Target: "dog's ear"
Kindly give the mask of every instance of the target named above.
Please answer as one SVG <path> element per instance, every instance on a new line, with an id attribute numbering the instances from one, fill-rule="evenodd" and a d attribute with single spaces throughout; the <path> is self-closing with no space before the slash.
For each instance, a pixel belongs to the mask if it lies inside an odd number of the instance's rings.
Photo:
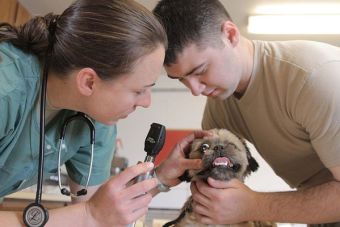
<path id="1" fill-rule="evenodd" d="M 254 172 L 258 169 L 259 165 L 257 161 L 253 158 L 250 152 L 250 150 L 247 144 L 246 145 L 246 141 L 245 139 L 241 139 L 241 140 L 243 144 L 246 149 L 247 156 L 248 162 L 248 170 Z"/>
<path id="2" fill-rule="evenodd" d="M 248 165 L 249 163 L 248 168 L 248 169 L 253 172 L 254 172 L 258 169 L 259 165 L 257 161 L 253 158 L 248 147 L 245 143 L 246 142 L 244 142 L 246 149 L 247 153 Z"/>
<path id="3" fill-rule="evenodd" d="M 191 182 L 192 177 L 190 177 L 189 172 L 187 169 L 182 176 L 181 174 L 180 178 L 179 176 L 178 178 L 179 180 L 183 182 L 183 181 L 187 182 Z"/>
<path id="4" fill-rule="evenodd" d="M 247 158 L 249 159 L 248 160 L 249 166 L 248 165 L 249 170 L 254 172 L 258 169 L 259 165 L 255 159 L 251 156 Z"/>

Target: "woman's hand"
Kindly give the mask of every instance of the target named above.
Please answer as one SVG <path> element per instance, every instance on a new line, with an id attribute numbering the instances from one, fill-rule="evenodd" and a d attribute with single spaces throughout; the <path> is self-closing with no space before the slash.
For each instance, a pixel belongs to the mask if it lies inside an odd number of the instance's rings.
<path id="1" fill-rule="evenodd" d="M 176 144 L 173 149 L 170 153 L 168 157 L 157 167 L 157 175 L 160 181 L 164 184 L 170 186 L 174 186 L 182 182 L 177 178 L 184 174 L 185 170 L 190 169 L 199 169 L 201 166 L 201 160 L 199 159 L 193 160 L 195 159 L 186 159 L 185 156 L 186 153 L 189 152 L 190 146 L 193 140 L 197 138 L 202 138 L 206 136 L 210 136 L 212 134 L 207 131 L 195 131 L 190 134 Z"/>
<path id="2" fill-rule="evenodd" d="M 153 169 L 153 164 L 145 162 L 128 168 L 102 185 L 88 202 L 86 202 L 86 211 L 90 218 L 89 220 L 93 220 L 93 226 L 125 226 L 135 221 L 147 213 L 148 205 L 151 202 L 152 196 L 147 192 L 157 186 L 157 179 L 151 179 L 142 181 L 135 184 L 130 183 L 138 176 Z"/>

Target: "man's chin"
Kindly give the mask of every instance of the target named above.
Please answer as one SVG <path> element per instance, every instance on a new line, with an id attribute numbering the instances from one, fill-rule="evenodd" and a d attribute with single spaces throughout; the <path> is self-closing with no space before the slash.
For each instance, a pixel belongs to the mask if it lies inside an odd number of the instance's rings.
<path id="1" fill-rule="evenodd" d="M 230 95 L 224 93 L 220 93 L 222 94 L 219 94 L 215 96 L 208 96 L 208 98 L 209 98 L 217 100 L 221 100 L 222 101 L 230 97 Z"/>

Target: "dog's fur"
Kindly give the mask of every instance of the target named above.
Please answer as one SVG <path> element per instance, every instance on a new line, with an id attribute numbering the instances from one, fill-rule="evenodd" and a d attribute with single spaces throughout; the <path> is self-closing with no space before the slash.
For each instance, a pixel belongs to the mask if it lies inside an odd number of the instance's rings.
<path id="1" fill-rule="evenodd" d="M 202 168 L 199 170 L 187 170 L 184 175 L 180 177 L 181 180 L 189 182 L 199 179 L 205 181 L 210 177 L 217 180 L 227 181 L 233 178 L 236 178 L 243 182 L 246 176 L 248 176 L 252 171 L 256 171 L 258 167 L 256 160 L 252 157 L 245 140 L 225 129 L 214 129 L 209 131 L 213 132 L 213 136 L 194 140 L 191 146 L 191 151 L 187 154 L 187 158 L 192 159 L 202 159 Z M 273 223 L 251 222 L 246 222 L 234 225 L 207 225 L 198 223 L 192 211 L 192 197 L 189 198 L 182 209 L 179 217 L 173 221 L 166 223 L 163 227 L 175 226 L 178 227 L 190 227 L 188 226 L 202 227 L 211 226 L 209 227 L 228 226 L 256 227 L 273 226 Z"/>

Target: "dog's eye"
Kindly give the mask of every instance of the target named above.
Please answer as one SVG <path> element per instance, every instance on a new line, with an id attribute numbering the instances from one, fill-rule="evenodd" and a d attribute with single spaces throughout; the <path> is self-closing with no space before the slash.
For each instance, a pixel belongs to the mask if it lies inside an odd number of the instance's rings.
<path id="1" fill-rule="evenodd" d="M 200 146 L 200 151 L 203 152 L 204 152 L 211 147 L 208 145 L 210 144 L 204 143 Z"/>

